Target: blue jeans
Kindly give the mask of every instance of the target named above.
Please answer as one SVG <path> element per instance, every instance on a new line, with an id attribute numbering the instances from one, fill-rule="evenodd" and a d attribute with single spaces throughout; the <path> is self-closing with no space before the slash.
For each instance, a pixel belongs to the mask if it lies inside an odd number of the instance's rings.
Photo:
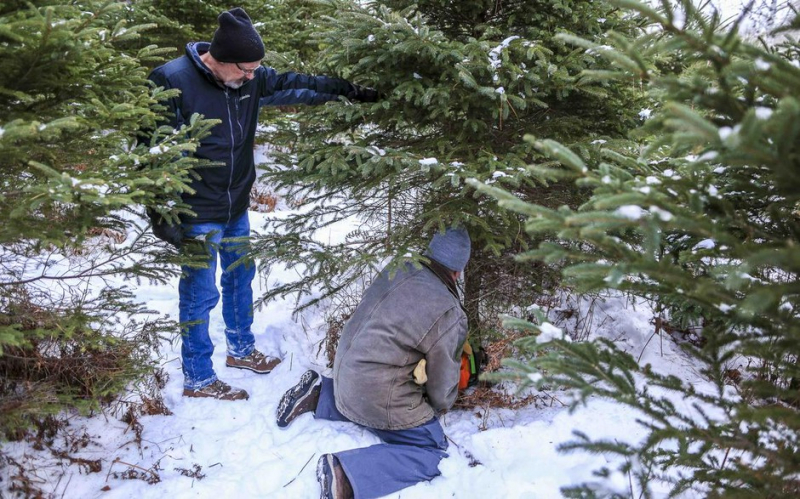
<path id="1" fill-rule="evenodd" d="M 218 255 L 222 266 L 222 310 L 228 354 L 238 358 L 249 355 L 254 349 L 254 338 L 251 328 L 253 320 L 253 302 L 252 283 L 256 269 L 253 263 L 246 262 L 230 267 L 249 252 L 249 243 L 229 240 L 233 238 L 250 237 L 249 215 L 246 213 L 228 223 L 217 222 L 192 224 L 187 222 L 182 225 L 185 239 L 192 239 L 198 236 L 206 237 L 205 248 L 198 242 L 183 243 L 186 251 L 206 251 L 209 256 L 207 268 L 182 267 L 182 274 L 179 284 L 179 311 L 182 334 L 182 367 L 184 375 L 184 387 L 188 389 L 200 389 L 214 382 L 217 378 L 213 368 L 211 358 L 214 347 L 209 335 L 209 314 L 218 302 L 220 295 L 216 285 L 216 268 Z"/>
<path id="2" fill-rule="evenodd" d="M 353 489 L 355 499 L 369 499 L 384 496 L 423 481 L 428 481 L 439 475 L 438 465 L 441 459 L 447 456 L 446 450 L 448 446 L 443 430 L 436 417 L 420 426 L 403 430 L 384 430 L 366 428 L 385 442 L 373 446 L 334 453 L 341 465 Z M 322 382 L 319 401 L 315 413 L 315 418 L 334 421 L 350 421 L 335 407 L 334 386 L 332 378 L 322 377 Z"/>

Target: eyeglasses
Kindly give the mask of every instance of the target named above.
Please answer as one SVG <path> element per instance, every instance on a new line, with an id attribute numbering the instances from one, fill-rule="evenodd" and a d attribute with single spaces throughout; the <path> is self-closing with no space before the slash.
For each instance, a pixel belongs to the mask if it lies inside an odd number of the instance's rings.
<path id="1" fill-rule="evenodd" d="M 256 70 L 260 67 L 260 65 L 256 67 L 251 69 L 245 68 L 239 65 L 239 63 L 234 63 L 238 69 L 244 73 L 246 75 L 253 75 Z"/>

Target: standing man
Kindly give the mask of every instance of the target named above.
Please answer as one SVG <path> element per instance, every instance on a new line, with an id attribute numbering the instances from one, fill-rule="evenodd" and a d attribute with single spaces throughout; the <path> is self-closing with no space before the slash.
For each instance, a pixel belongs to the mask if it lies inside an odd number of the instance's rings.
<path id="1" fill-rule="evenodd" d="M 266 356 L 256 349 L 251 327 L 253 320 L 252 281 L 256 272 L 252 263 L 232 265 L 248 253 L 249 244 L 231 239 L 248 237 L 250 233 L 248 214 L 249 194 L 256 177 L 253 152 L 259 105 L 319 104 L 346 96 L 352 100 L 371 102 L 377 100 L 377 92 L 336 78 L 304 75 L 290 72 L 279 74 L 273 69 L 260 65 L 265 53 L 262 40 L 243 9 L 235 8 L 219 15 L 219 26 L 210 42 L 194 42 L 187 45 L 186 54 L 155 69 L 148 78 L 158 87 L 181 89 L 180 95 L 167 101 L 170 114 L 165 118 L 176 130 L 195 113 L 221 121 L 199 145 L 196 156 L 223 164 L 222 166 L 198 169 L 191 185 L 194 192 L 182 197 L 196 215 L 192 219 L 183 218 L 181 225 L 168 225 L 157 215 L 153 215 L 153 231 L 156 236 L 189 251 L 205 250 L 209 255 L 209 266 L 201 269 L 184 266 L 179 285 L 180 303 L 179 308 L 182 327 L 182 367 L 184 375 L 184 396 L 236 400 L 249 398 L 245 390 L 231 387 L 217 378 L 210 359 L 215 347 L 209 338 L 208 324 L 210 312 L 218 302 L 220 296 L 215 279 L 218 255 L 222 266 L 221 284 L 227 353 L 226 366 L 267 374 L 280 363 L 280 359 Z"/>
<path id="2" fill-rule="evenodd" d="M 451 407 L 457 396 L 462 346 L 467 336 L 467 317 L 459 301 L 456 281 L 467 264 L 470 253 L 470 239 L 466 229 L 451 229 L 434 235 L 425 254 L 431 261 L 420 269 L 408 264 L 392 277 L 385 269 L 365 292 L 361 302 L 343 330 L 335 356 L 333 378 L 320 377 L 315 371 L 306 371 L 298 384 L 284 394 L 277 408 L 277 425 L 284 428 L 302 413 L 314 412 L 316 419 L 353 422 L 363 426 L 383 440 L 382 444 L 321 456 L 316 470 L 324 499 L 365 499 L 383 496 L 439 475 L 438 465 L 448 446 L 436 414 Z"/>

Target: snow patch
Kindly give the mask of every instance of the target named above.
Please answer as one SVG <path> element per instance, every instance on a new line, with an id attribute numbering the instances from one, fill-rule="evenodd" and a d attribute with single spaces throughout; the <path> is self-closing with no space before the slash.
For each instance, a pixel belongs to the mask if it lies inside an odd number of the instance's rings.
<path id="1" fill-rule="evenodd" d="M 672 213 L 657 206 L 650 206 L 649 211 L 657 216 L 661 221 L 666 222 L 670 221 L 673 217 Z"/>
<path id="2" fill-rule="evenodd" d="M 614 213 L 626 219 L 633 220 L 638 220 L 642 218 L 647 212 L 642 207 L 635 205 L 625 205 L 619 207 Z"/>
<path id="3" fill-rule="evenodd" d="M 550 323 L 543 323 L 540 327 L 540 333 L 537 337 L 537 343 L 540 344 L 549 342 L 558 339 L 562 339 L 568 342 L 572 342 L 570 338 L 564 334 L 563 330 L 555 326 Z"/>
<path id="4" fill-rule="evenodd" d="M 613 47 L 612 47 L 608 45 L 602 45 L 594 48 L 590 48 L 585 51 L 586 54 L 591 55 L 599 54 L 603 52 L 612 51 L 613 51 Z"/>
<path id="5" fill-rule="evenodd" d="M 741 125 L 737 125 L 732 128 L 730 127 L 720 127 L 719 132 L 720 138 L 724 141 L 730 138 L 733 138 L 737 136 L 741 128 Z"/>
<path id="6" fill-rule="evenodd" d="M 499 45 L 494 48 L 490 50 L 489 55 L 490 63 L 492 68 L 496 69 L 500 67 L 501 63 L 500 59 L 500 55 L 503 49 L 508 47 L 513 40 L 520 38 L 519 36 L 511 36 L 502 41 Z"/>
<path id="7" fill-rule="evenodd" d="M 718 152 L 716 151 L 707 151 L 698 158 L 697 161 L 702 162 L 708 162 L 712 161 L 718 157 Z"/>
<path id="8" fill-rule="evenodd" d="M 755 116 L 760 120 L 768 120 L 771 116 L 773 114 L 773 110 L 771 108 L 763 107 L 756 107 L 755 110 Z"/>
<path id="9" fill-rule="evenodd" d="M 693 251 L 704 249 L 712 249 L 716 247 L 716 244 L 714 240 L 710 239 L 706 239 L 704 240 L 699 242 L 692 248 L 692 252 Z"/>

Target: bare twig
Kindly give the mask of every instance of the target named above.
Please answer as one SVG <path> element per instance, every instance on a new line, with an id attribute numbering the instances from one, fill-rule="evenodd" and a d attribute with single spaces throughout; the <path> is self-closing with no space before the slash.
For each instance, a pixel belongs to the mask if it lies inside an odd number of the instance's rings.
<path id="1" fill-rule="evenodd" d="M 643 346 L 639 356 L 637 359 L 638 364 L 643 355 L 646 348 L 650 342 L 655 336 L 660 334 L 663 319 L 659 316 L 655 318 L 655 329 L 654 333 L 650 336 L 644 346 Z M 663 357 L 663 350 L 662 355 Z"/>
<path id="2" fill-rule="evenodd" d="M 308 460 L 301 469 L 295 477 L 283 486 L 284 488 L 293 483 L 315 456 L 315 452 Z"/>
<path id="3" fill-rule="evenodd" d="M 445 438 L 453 444 L 459 451 L 469 462 L 469 467 L 474 467 L 483 464 L 473 456 L 469 451 L 458 444 L 447 435 L 445 433 Z"/>
<path id="4" fill-rule="evenodd" d="M 160 477 L 152 470 L 143 468 L 143 467 L 125 462 L 120 460 L 119 458 L 115 458 L 109 467 L 109 470 L 106 477 L 106 482 L 107 482 L 114 464 L 118 463 L 134 468 L 141 470 L 144 472 L 149 473 L 156 479 L 160 480 Z"/>
<path id="5" fill-rule="evenodd" d="M 66 485 L 65 486 L 64 490 L 62 493 L 61 498 L 63 499 L 65 495 L 72 478 L 75 475 L 71 473 L 68 481 Z"/>

